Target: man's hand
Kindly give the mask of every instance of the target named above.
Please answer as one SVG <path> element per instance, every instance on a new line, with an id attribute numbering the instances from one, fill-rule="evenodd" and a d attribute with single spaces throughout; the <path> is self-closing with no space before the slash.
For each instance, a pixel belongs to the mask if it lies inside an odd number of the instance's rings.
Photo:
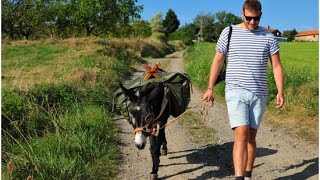
<path id="1" fill-rule="evenodd" d="M 282 93 L 280 94 L 278 93 L 276 97 L 276 108 L 282 108 L 284 104 L 285 101 Z"/>
<path id="2" fill-rule="evenodd" d="M 212 97 L 213 93 L 213 90 L 211 89 L 207 89 L 205 93 L 203 94 L 202 99 L 203 101 L 208 102 L 213 101 L 213 95 Z"/>

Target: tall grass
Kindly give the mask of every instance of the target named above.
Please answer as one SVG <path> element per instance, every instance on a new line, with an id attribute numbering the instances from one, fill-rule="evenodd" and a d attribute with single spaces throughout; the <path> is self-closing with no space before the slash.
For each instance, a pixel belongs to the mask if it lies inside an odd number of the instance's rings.
<path id="1" fill-rule="evenodd" d="M 318 43 L 310 42 L 293 42 L 291 43 L 280 43 L 280 54 L 285 74 L 285 94 L 286 102 L 285 107 L 281 110 L 275 109 L 274 102 L 277 91 L 274 81 L 271 65 L 269 63 L 268 72 L 268 84 L 269 90 L 268 105 L 267 118 L 269 122 L 278 124 L 292 130 L 296 134 L 312 141 L 316 141 L 318 136 L 318 125 L 317 121 L 318 115 L 318 101 L 319 97 L 318 90 L 318 71 L 319 67 L 318 62 Z M 186 69 L 193 81 L 200 89 L 205 90 L 207 86 L 209 73 L 211 64 L 215 51 L 215 44 L 209 43 L 200 43 L 189 47 L 186 56 Z M 215 89 L 215 93 L 221 97 L 224 97 L 224 83 L 219 83 Z"/>
<path id="2" fill-rule="evenodd" d="M 118 142 L 117 129 L 113 124 L 111 115 L 107 109 L 111 109 L 111 105 L 107 106 L 108 102 L 101 103 L 92 100 L 102 99 L 103 93 L 96 94 L 94 93 L 87 94 L 92 90 L 84 90 L 84 87 L 64 84 L 56 86 L 54 85 L 47 85 L 37 86 L 27 92 L 17 90 L 3 89 L 2 100 L 2 164 L 11 163 L 15 168 L 7 169 L 2 165 L 3 178 L 24 179 L 30 176 L 37 179 L 50 179 L 54 178 L 59 179 L 69 178 L 74 179 L 99 179 L 107 177 L 112 177 L 116 175 L 119 158 L 117 147 Z M 107 99 L 113 99 L 110 93 Z"/>
<path id="3" fill-rule="evenodd" d="M 60 134 L 48 133 L 43 138 L 33 138 L 29 136 L 25 139 L 16 139 L 17 143 L 9 143 L 12 137 L 8 136 L 8 134 L 4 133 L 3 141 L 5 145 L 2 157 L 4 162 L 11 162 L 14 166 L 11 170 L 3 169 L 3 178 L 10 176 L 14 179 L 25 179 L 30 176 L 36 179 L 100 179 L 114 176 L 117 171 L 118 158 L 117 148 L 118 138 L 116 132 L 117 131 L 112 122 L 110 114 L 106 114 L 104 108 L 90 105 L 76 104 L 66 113 L 57 119 Z"/>
<path id="4" fill-rule="evenodd" d="M 141 50 L 154 41 L 147 39 L 139 49 L 135 45 L 139 40 L 118 40 L 81 38 L 65 40 L 54 40 L 42 42 L 7 42 L 2 47 L 2 66 L 4 70 L 2 76 L 2 147 L 2 179 L 9 179 L 112 179 L 117 175 L 120 159 L 118 147 L 119 141 L 116 127 L 113 123 L 111 114 L 113 94 L 118 87 L 118 83 L 132 74 L 131 64 L 143 62 L 141 56 Z M 172 47 L 157 41 L 157 43 L 153 43 L 153 47 L 159 48 L 156 55 L 168 53 L 173 50 Z"/>

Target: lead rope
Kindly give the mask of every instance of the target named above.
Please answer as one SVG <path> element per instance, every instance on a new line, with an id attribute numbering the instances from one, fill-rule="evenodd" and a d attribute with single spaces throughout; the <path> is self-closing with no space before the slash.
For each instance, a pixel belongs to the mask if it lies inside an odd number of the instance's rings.
<path id="1" fill-rule="evenodd" d="M 202 120 L 205 121 L 207 121 L 208 120 L 209 108 L 210 107 L 209 102 L 203 102 L 206 104 L 204 104 L 201 112 L 200 112 L 202 116 Z M 212 103 L 211 106 L 212 108 L 214 104 L 214 99 L 212 96 L 211 103 Z"/>
<path id="2" fill-rule="evenodd" d="M 196 104 L 193 106 L 189 108 L 184 112 L 172 120 L 168 123 L 165 124 L 161 127 L 159 128 L 162 129 L 169 126 L 170 125 L 175 121 L 179 119 L 179 118 L 190 110 L 195 108 L 201 104 L 202 103 L 204 103 L 203 107 L 204 106 L 202 111 L 206 111 L 204 113 L 200 113 L 204 116 L 207 116 L 208 115 L 209 103 L 205 102 L 201 100 L 201 101 Z M 212 102 L 211 107 L 213 106 L 214 100 L 213 98 L 211 101 Z M 206 119 L 208 118 L 204 118 L 202 119 Z"/>

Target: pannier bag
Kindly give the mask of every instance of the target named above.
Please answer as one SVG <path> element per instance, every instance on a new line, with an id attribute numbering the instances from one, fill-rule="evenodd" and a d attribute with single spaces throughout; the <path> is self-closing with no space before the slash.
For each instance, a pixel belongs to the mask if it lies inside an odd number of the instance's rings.
<path id="1" fill-rule="evenodd" d="M 144 81 L 144 76 L 137 77 L 137 78 L 132 80 L 127 84 L 123 86 L 133 92 L 137 93 L 141 87 L 151 82 L 163 82 L 168 91 L 169 95 L 169 101 L 171 110 L 170 114 L 174 117 L 176 117 L 183 113 L 187 109 L 190 99 L 191 84 L 191 80 L 188 74 L 184 73 L 172 72 L 167 72 L 159 68 L 158 67 L 157 71 L 160 77 L 158 78 L 152 78 Z M 128 116 L 128 107 L 130 107 L 130 101 L 124 94 L 120 87 L 114 94 L 114 109 L 121 113 L 124 116 Z"/>

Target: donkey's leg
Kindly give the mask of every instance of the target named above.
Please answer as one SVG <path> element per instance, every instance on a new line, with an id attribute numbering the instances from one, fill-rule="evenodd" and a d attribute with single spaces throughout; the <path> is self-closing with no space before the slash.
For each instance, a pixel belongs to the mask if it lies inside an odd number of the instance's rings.
<path id="1" fill-rule="evenodd" d="M 160 151 L 161 143 L 163 142 L 159 141 L 162 139 L 160 137 L 162 133 L 160 131 L 158 137 L 151 135 L 150 138 L 150 151 L 151 153 L 153 166 L 152 167 L 152 172 L 150 174 L 150 178 L 153 179 L 157 179 L 157 173 L 159 168 L 160 160 L 159 155 L 160 157 Z"/>
<path id="2" fill-rule="evenodd" d="M 166 144 L 165 136 L 164 131 L 165 133 L 164 129 L 161 129 L 159 132 L 158 137 L 151 135 L 150 138 L 150 150 L 152 158 L 153 164 L 151 175 L 151 179 L 157 179 L 157 173 L 159 168 L 160 162 L 160 158 L 159 158 L 161 154 L 160 152 L 161 146 L 162 145 L 165 143 Z"/>
<path id="3" fill-rule="evenodd" d="M 164 131 L 159 134 L 163 135 L 162 139 L 163 139 L 161 151 L 161 155 L 166 156 L 168 151 L 167 146 L 167 142 L 165 132 L 165 128 L 164 128 L 159 131 Z"/>

